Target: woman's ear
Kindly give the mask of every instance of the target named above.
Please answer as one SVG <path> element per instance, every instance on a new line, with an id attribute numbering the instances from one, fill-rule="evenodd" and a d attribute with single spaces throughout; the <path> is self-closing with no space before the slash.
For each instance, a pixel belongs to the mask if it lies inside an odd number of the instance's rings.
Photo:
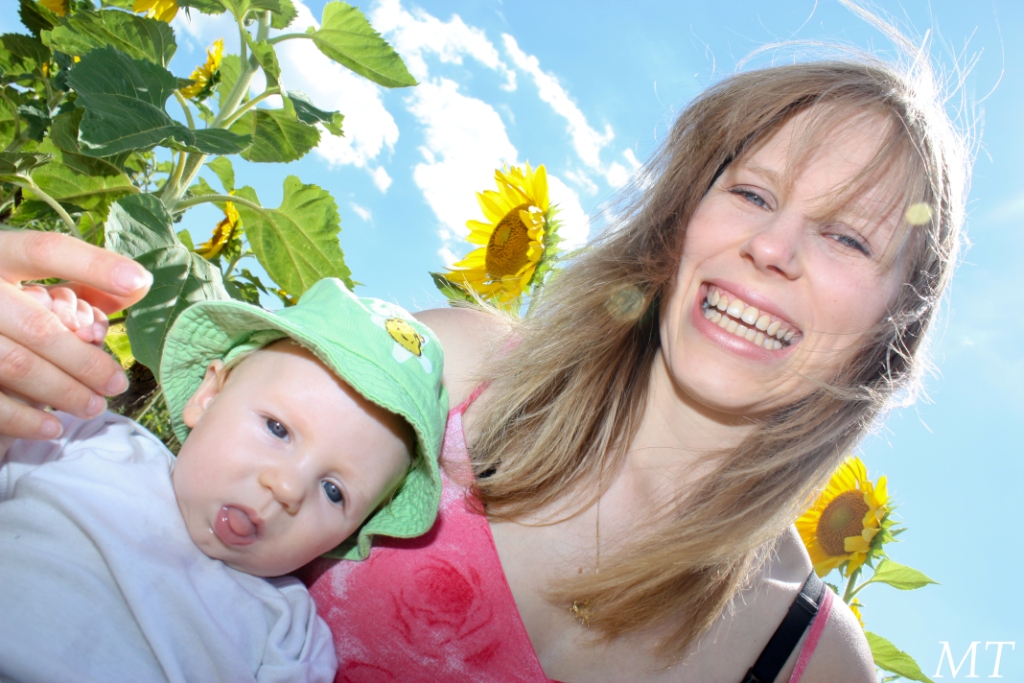
<path id="1" fill-rule="evenodd" d="M 219 394 L 224 385 L 228 373 L 222 360 L 216 359 L 211 362 L 207 369 L 200 385 L 186 403 L 183 409 L 182 416 L 183 421 L 190 429 L 194 428 L 212 400 Z"/>

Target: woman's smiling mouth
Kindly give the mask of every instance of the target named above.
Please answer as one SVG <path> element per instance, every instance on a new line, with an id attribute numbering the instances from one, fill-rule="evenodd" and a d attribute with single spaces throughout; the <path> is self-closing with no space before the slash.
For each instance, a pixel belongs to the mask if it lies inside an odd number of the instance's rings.
<path id="1" fill-rule="evenodd" d="M 701 305 L 704 318 L 731 334 L 769 351 L 776 351 L 789 347 L 799 339 L 800 333 L 792 324 L 748 304 L 735 295 L 729 293 L 713 285 L 706 285 L 706 293 Z"/>

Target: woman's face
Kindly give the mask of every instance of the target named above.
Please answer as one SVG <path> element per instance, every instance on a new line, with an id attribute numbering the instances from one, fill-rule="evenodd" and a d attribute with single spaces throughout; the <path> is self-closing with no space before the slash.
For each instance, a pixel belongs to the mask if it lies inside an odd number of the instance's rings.
<path id="1" fill-rule="evenodd" d="M 799 114 L 754 151 L 728 166 L 701 201 L 688 226 L 684 251 L 672 292 L 663 308 L 661 320 L 662 355 L 666 368 L 678 391 L 706 408 L 734 415 L 754 415 L 777 409 L 812 392 L 813 380 L 830 381 L 867 331 L 880 320 L 898 290 L 903 269 L 899 259 L 888 267 L 882 262 L 901 218 L 879 183 L 836 212 L 834 193 L 866 166 L 878 148 L 888 123 L 870 114 L 849 120 L 794 167 L 790 154 L 792 137 L 799 132 L 802 119 Z"/>

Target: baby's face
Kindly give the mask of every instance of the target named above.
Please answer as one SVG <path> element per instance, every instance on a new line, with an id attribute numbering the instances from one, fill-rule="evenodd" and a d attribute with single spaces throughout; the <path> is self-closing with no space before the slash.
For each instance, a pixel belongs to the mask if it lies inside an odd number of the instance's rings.
<path id="1" fill-rule="evenodd" d="M 337 546 L 354 532 L 401 481 L 410 463 L 411 431 L 402 419 L 362 397 L 306 350 L 285 339 L 260 351 L 227 373 L 219 361 L 211 365 L 202 384 L 183 409 L 184 422 L 193 430 L 180 451 L 172 476 L 178 504 L 191 538 L 205 554 L 241 571 L 260 576 L 276 576 L 288 573 Z"/>

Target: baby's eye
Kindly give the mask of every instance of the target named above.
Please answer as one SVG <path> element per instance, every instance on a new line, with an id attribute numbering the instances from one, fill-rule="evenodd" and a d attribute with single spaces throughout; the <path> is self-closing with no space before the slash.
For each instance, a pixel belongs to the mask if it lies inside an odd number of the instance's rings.
<path id="1" fill-rule="evenodd" d="M 278 421 L 271 418 L 266 418 L 266 424 L 267 428 L 270 433 L 277 438 L 284 440 L 288 438 L 289 434 L 287 428 Z"/>
<path id="2" fill-rule="evenodd" d="M 341 503 L 343 500 L 343 496 L 341 490 L 335 483 L 328 480 L 322 481 L 322 486 L 329 500 L 334 503 Z"/>

